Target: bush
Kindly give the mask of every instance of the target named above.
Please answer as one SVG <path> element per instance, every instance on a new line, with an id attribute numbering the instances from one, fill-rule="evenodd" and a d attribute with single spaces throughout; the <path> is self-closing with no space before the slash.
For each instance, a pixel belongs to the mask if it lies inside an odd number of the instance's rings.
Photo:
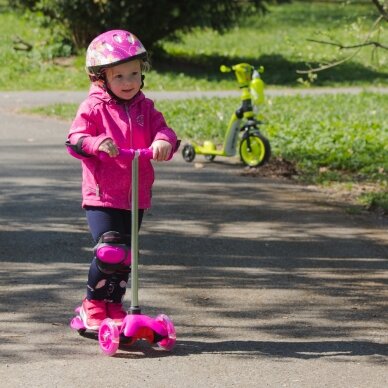
<path id="1" fill-rule="evenodd" d="M 247 12 L 265 11 L 264 0 L 208 0 L 204 2 L 193 0 L 187 0 L 183 2 L 179 0 L 164 0 L 154 1 L 140 0 L 136 1 L 126 0 L 117 1 L 113 0 L 75 0 L 71 1 L 63 0 L 8 0 L 11 6 L 31 10 L 44 15 L 46 24 L 51 25 L 58 24 L 64 26 L 77 49 L 85 48 L 94 37 L 107 30 L 114 29 L 126 29 L 139 36 L 145 46 L 150 49 L 160 40 L 164 38 L 175 38 L 178 31 L 189 31 L 195 27 L 210 27 L 219 31 L 223 31 L 236 24 L 239 18 Z"/>

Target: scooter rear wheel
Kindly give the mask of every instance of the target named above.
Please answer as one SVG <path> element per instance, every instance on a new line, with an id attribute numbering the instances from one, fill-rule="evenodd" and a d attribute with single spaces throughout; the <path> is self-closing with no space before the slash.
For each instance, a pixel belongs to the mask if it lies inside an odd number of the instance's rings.
<path id="1" fill-rule="evenodd" d="M 102 323 L 99 329 L 98 335 L 100 348 L 105 355 L 109 356 L 113 356 L 116 352 L 119 346 L 120 339 L 119 330 L 117 326 L 113 320 L 107 317 Z"/>
<path id="2" fill-rule="evenodd" d="M 157 344 L 161 349 L 168 350 L 166 351 L 172 350 L 175 345 L 176 341 L 176 331 L 174 325 L 172 321 L 168 316 L 164 314 L 161 314 L 156 317 L 156 322 L 161 322 L 164 326 L 166 328 L 168 337 L 164 339 L 157 343 Z"/>
<path id="3" fill-rule="evenodd" d="M 215 159 L 215 155 L 206 155 L 204 156 L 206 160 L 211 162 Z"/>
<path id="4" fill-rule="evenodd" d="M 192 162 L 194 159 L 196 154 L 195 151 L 194 147 L 190 144 L 186 144 L 183 148 L 182 151 L 182 155 L 185 161 L 188 162 Z"/>

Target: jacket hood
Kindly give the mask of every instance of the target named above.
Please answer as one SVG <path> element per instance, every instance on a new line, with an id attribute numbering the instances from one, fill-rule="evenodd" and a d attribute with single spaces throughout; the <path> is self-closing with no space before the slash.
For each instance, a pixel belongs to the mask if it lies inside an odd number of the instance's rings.
<path id="1" fill-rule="evenodd" d="M 129 102 L 130 103 L 137 102 L 142 100 L 145 98 L 144 94 L 140 91 L 130 100 L 122 100 L 114 97 L 107 91 L 99 85 L 92 83 L 90 88 L 89 91 L 89 97 L 98 99 L 98 100 L 109 103 L 110 101 L 120 104 Z"/>

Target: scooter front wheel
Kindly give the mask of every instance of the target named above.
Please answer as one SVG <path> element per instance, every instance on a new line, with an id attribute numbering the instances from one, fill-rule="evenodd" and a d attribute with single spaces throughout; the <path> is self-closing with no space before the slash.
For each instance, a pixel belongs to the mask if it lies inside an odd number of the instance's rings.
<path id="1" fill-rule="evenodd" d="M 109 356 L 113 356 L 116 352 L 119 346 L 120 338 L 119 331 L 118 327 L 112 319 L 106 318 L 101 324 L 98 335 L 99 342 L 100 348 L 105 355 Z"/>
<path id="2" fill-rule="evenodd" d="M 254 132 L 245 137 L 241 140 L 240 147 L 240 155 L 241 159 L 245 165 L 252 167 L 257 167 L 262 165 L 266 163 L 269 159 L 271 154 L 271 150 L 269 141 L 259 132 Z"/>
<path id="3" fill-rule="evenodd" d="M 175 345 L 176 341 L 176 331 L 174 325 L 172 321 L 168 316 L 164 314 L 161 314 L 156 317 L 156 322 L 161 322 L 166 329 L 167 331 L 167 338 L 164 339 L 157 343 L 157 344 L 160 348 L 168 351 L 172 349 Z"/>
<path id="4" fill-rule="evenodd" d="M 186 144 L 183 148 L 182 151 L 182 155 L 185 161 L 188 162 L 192 162 L 194 159 L 196 154 L 195 151 L 194 147 L 190 144 Z"/>

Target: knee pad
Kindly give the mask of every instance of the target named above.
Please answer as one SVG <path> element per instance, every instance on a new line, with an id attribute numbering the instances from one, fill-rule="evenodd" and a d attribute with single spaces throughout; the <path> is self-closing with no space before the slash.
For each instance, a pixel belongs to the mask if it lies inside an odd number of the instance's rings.
<path id="1" fill-rule="evenodd" d="M 99 268 L 104 272 L 112 273 L 128 267 L 131 262 L 131 255 L 129 242 L 130 240 L 130 236 L 114 231 L 109 231 L 102 235 L 94 249 L 94 252 Z"/>

